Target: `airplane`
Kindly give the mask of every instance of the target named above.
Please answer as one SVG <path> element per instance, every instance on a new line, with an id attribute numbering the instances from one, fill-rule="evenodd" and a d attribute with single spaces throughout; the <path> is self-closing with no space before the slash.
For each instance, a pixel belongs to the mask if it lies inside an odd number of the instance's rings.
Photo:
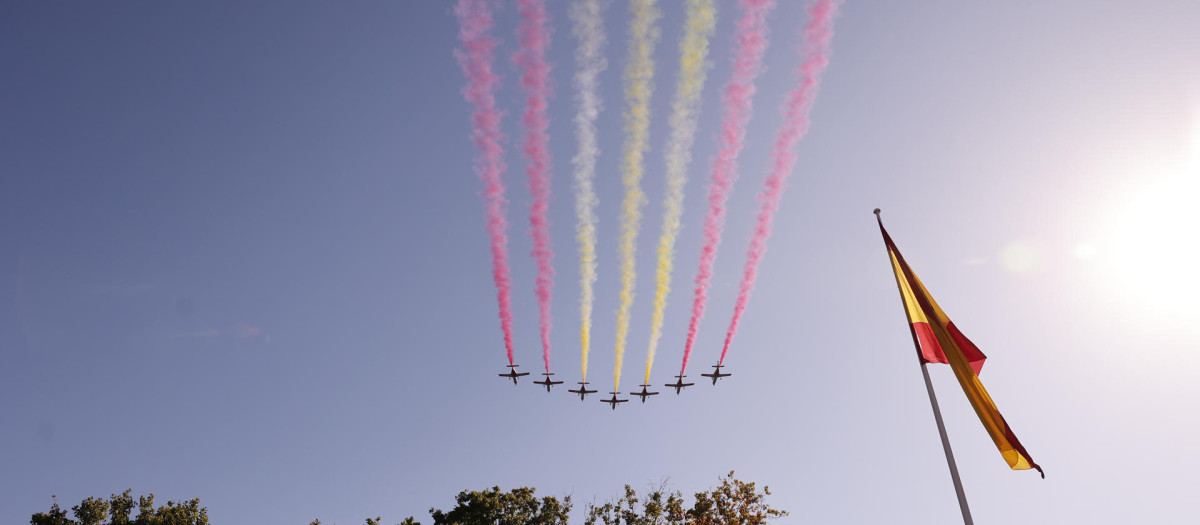
<path id="1" fill-rule="evenodd" d="M 648 396 L 657 395 L 659 392 L 648 392 L 647 390 L 648 384 L 643 384 L 639 386 L 643 387 L 641 392 L 631 392 L 630 394 L 634 396 L 639 396 L 643 404 L 644 404 Z"/>
<path id="2" fill-rule="evenodd" d="M 681 378 L 686 377 L 683 375 L 677 375 L 678 381 L 673 384 L 667 384 L 663 386 L 675 388 L 678 396 L 684 387 L 693 386 L 695 383 L 683 383 Z"/>
<path id="3" fill-rule="evenodd" d="M 612 398 L 609 400 L 601 400 L 602 402 L 609 403 L 614 411 L 618 403 L 623 403 L 629 400 L 620 400 L 616 398 L 617 392 L 609 392 L 612 394 Z"/>
<path id="4" fill-rule="evenodd" d="M 515 386 L 517 383 L 517 378 L 521 376 L 525 376 L 530 374 L 528 372 L 522 373 L 515 372 L 515 368 L 520 365 L 511 364 L 506 366 L 510 368 L 510 373 L 499 374 L 500 377 L 511 378 Z"/>
<path id="5" fill-rule="evenodd" d="M 720 373 L 720 369 L 724 365 L 718 364 L 713 366 L 716 370 L 710 374 L 700 374 L 703 376 L 712 378 L 713 385 L 715 385 L 718 379 L 721 378 L 730 376 L 732 374 L 726 373 L 724 374 Z"/>
<path id="6" fill-rule="evenodd" d="M 555 374 L 551 373 L 543 373 L 542 375 L 546 376 L 543 381 L 535 381 L 534 384 L 542 385 L 546 387 L 546 391 L 549 393 L 552 385 L 556 385 L 564 383 L 562 381 L 552 381 L 550 377 Z"/>
<path id="7" fill-rule="evenodd" d="M 582 386 L 577 390 L 568 390 L 569 392 L 580 395 L 581 400 L 584 400 L 586 395 L 589 394 L 596 393 L 596 390 L 587 390 L 586 388 L 587 382 L 578 382 Z"/>

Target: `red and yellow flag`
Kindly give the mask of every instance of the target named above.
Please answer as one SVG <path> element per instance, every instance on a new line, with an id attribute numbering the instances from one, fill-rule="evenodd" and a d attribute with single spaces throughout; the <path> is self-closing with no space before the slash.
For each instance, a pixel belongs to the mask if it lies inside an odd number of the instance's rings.
<path id="1" fill-rule="evenodd" d="M 958 330 L 937 304 L 908 265 L 880 221 L 880 228 L 886 244 L 900 291 L 903 298 L 907 317 L 919 342 L 920 356 L 923 362 L 933 362 L 949 364 L 970 403 L 1007 463 L 1013 470 L 1035 469 L 1044 476 L 1041 467 L 1036 464 L 1014 434 L 979 379 L 978 374 L 986 357 L 979 349 Z"/>

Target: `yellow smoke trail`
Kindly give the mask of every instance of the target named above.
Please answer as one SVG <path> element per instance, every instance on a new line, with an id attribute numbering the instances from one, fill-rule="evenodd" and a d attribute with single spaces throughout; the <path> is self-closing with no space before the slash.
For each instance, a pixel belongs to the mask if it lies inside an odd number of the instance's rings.
<path id="1" fill-rule="evenodd" d="M 680 71 L 669 124 L 671 129 L 666 151 L 666 194 L 663 205 L 663 224 L 657 250 L 656 287 L 644 382 L 648 385 L 657 347 L 660 340 L 664 313 L 673 268 L 674 246 L 680 230 L 683 207 L 684 187 L 687 180 L 687 168 L 691 160 L 691 151 L 697 126 L 700 99 L 709 65 L 707 59 L 709 42 L 715 26 L 715 10 L 712 0 L 688 0 L 684 36 L 680 43 Z"/>
<path id="2" fill-rule="evenodd" d="M 596 162 L 599 153 L 595 123 L 601 108 L 598 86 L 598 76 L 608 65 L 602 53 L 606 38 L 603 29 L 603 13 L 605 6 L 600 0 L 582 0 L 571 6 L 570 16 L 574 23 L 573 32 L 579 42 L 576 52 L 576 60 L 579 65 L 575 78 L 579 111 L 575 119 L 579 151 L 573 161 L 575 169 L 577 228 L 576 235 L 580 260 L 580 307 L 581 321 L 580 332 L 582 381 L 586 382 L 591 338 L 592 313 L 594 300 L 594 285 L 596 281 L 596 209 L 598 201 L 593 184 Z"/>
<path id="3" fill-rule="evenodd" d="M 635 247 L 641 220 L 641 207 L 647 199 L 639 184 L 644 170 L 644 156 L 648 146 L 650 101 L 653 88 L 652 84 L 654 69 L 652 55 L 659 33 L 656 23 L 659 16 L 655 0 L 631 0 L 630 7 L 632 17 L 629 47 L 630 59 L 624 71 L 626 107 L 624 115 L 625 138 L 621 171 L 625 195 L 622 203 L 621 230 L 619 245 L 621 287 L 617 321 L 614 374 L 614 392 L 618 391 L 630 319 L 630 311 L 636 282 Z"/>

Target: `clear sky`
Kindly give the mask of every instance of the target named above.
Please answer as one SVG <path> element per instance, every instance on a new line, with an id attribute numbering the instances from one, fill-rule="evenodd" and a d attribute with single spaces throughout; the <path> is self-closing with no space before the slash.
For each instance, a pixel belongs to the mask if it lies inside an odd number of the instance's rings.
<path id="1" fill-rule="evenodd" d="M 458 30 L 448 2 L 2 3 L 0 18 L 0 522 L 22 523 L 57 497 L 66 505 L 128 489 L 174 499 L 201 497 L 215 523 L 354 523 L 378 514 L 390 521 L 451 505 L 458 490 L 529 485 L 585 503 L 665 480 L 685 494 L 710 487 L 727 471 L 772 487 L 774 504 L 811 523 L 953 523 L 959 514 L 896 290 L 871 210 L 876 206 L 909 262 L 956 324 L 990 357 L 980 377 L 1046 477 L 1008 470 L 945 366 L 930 367 L 970 502 L 978 523 L 1163 523 L 1197 511 L 1200 345 L 1195 208 L 1200 192 L 1200 6 L 1191 0 L 1130 2 L 851 2 L 837 22 L 832 58 L 752 300 L 726 364 L 733 378 L 617 408 L 498 379 L 504 359 L 462 74 L 453 57 Z M 792 86 L 805 4 L 783 0 L 770 20 L 771 37 L 709 304 L 690 374 L 715 362 L 732 305 L 783 96 Z M 553 2 L 551 56 L 556 93 L 550 107 L 553 165 L 552 238 L 556 254 L 552 369 L 567 382 L 578 381 L 578 292 L 571 177 L 574 49 L 565 2 Z M 617 286 L 621 72 L 626 60 L 627 1 L 614 1 L 607 12 L 609 70 L 601 77 L 599 275 L 590 376 L 601 387 L 611 375 Z M 700 241 L 705 189 L 716 144 L 720 87 L 729 76 L 735 4 L 721 0 L 665 327 L 653 381 L 666 384 L 678 368 Z M 514 7 L 504 6 L 497 21 L 507 144 L 517 363 L 537 373 L 540 359 L 520 133 Z M 622 388 L 633 389 L 645 355 L 669 102 L 677 69 L 683 3 L 664 2 L 645 189 L 650 199 L 637 249 L 639 275 Z"/>

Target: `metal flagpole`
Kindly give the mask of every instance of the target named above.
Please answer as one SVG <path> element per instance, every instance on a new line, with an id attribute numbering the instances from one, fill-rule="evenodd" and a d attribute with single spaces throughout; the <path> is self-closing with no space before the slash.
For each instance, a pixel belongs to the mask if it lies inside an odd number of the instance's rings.
<path id="1" fill-rule="evenodd" d="M 900 294 L 914 346 L 939 433 L 965 525 L 973 525 L 973 521 L 945 428 L 941 413 L 926 366 L 921 354 L 920 343 L 904 300 L 903 290 L 900 283 L 900 277 L 894 273 L 897 287 Z M 880 215 L 881 210 L 877 207 L 874 211 L 882 233 L 883 227 Z M 889 259 L 889 265 L 891 265 L 891 251 L 888 247 Z"/>

